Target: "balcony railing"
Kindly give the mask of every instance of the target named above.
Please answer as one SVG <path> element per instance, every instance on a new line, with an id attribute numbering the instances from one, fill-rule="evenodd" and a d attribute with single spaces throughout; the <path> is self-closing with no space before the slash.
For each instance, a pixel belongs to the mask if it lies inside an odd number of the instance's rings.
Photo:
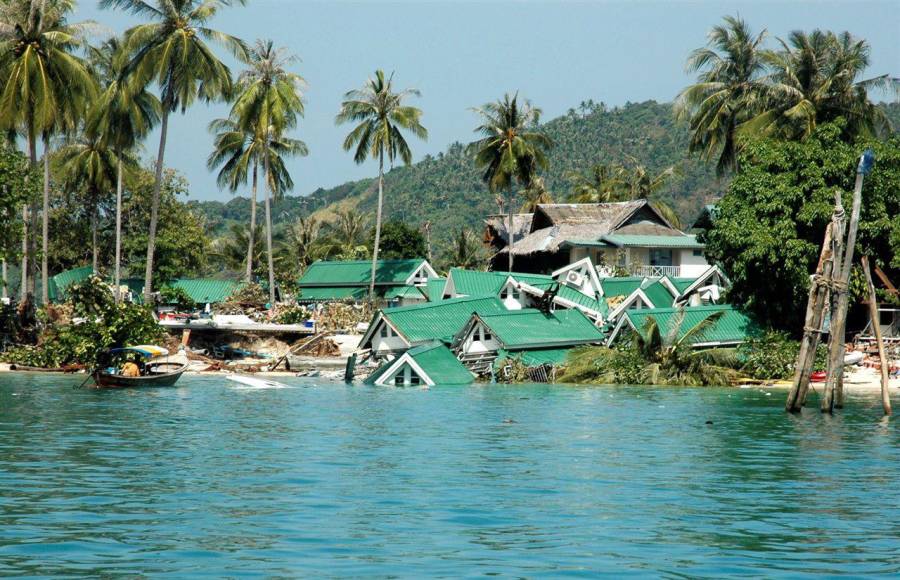
<path id="1" fill-rule="evenodd" d="M 628 268 L 632 275 L 638 276 L 657 277 L 667 276 L 672 277 L 681 277 L 681 266 L 663 265 L 654 265 L 632 264 L 628 266 Z"/>

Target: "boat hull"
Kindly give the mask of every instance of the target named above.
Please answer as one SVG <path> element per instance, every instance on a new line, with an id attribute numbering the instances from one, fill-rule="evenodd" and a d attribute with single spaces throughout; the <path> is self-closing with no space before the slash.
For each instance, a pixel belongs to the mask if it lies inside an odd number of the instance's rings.
<path id="1" fill-rule="evenodd" d="M 149 365 L 149 374 L 137 377 L 127 377 L 109 373 L 97 372 L 94 376 L 96 386 L 102 388 L 128 388 L 151 387 L 173 387 L 187 369 L 188 365 L 177 365 L 169 363 L 159 363 L 154 365 Z M 175 370 L 167 370 L 169 368 Z"/>

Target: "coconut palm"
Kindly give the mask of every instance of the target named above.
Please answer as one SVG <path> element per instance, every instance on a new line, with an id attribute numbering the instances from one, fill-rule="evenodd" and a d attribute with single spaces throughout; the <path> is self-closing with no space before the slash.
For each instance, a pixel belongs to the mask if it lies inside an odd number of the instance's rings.
<path id="1" fill-rule="evenodd" d="M 525 198 L 525 202 L 520 210 L 524 213 L 530 213 L 535 212 L 539 204 L 550 204 L 554 202 L 552 196 L 546 187 L 543 178 L 539 177 L 535 177 L 532 181 L 530 185 L 520 192 L 520 196 Z"/>
<path id="2" fill-rule="evenodd" d="M 762 113 L 742 125 L 741 129 L 756 134 L 775 134 L 784 138 L 802 139 L 812 133 L 818 123 L 830 121 L 840 116 L 847 120 L 847 137 L 865 136 L 870 137 L 886 134 L 891 128 L 885 112 L 868 100 L 869 89 L 897 90 L 900 86 L 900 80 L 884 75 L 866 79 L 859 79 L 869 65 L 869 45 L 863 40 L 856 39 L 846 32 L 839 35 L 829 31 L 815 30 L 809 33 L 793 30 L 786 40 L 778 39 L 782 50 L 765 52 L 765 58 L 772 71 L 771 77 L 773 89 Z"/>
<path id="3" fill-rule="evenodd" d="M 275 275 L 272 245 L 271 198 L 293 187 L 293 182 L 282 161 L 289 156 L 306 156 L 309 150 L 302 141 L 287 138 L 284 133 L 295 126 L 304 113 L 302 89 L 305 83 L 301 76 L 287 70 L 287 66 L 298 60 L 281 48 L 276 48 L 271 40 L 258 40 L 243 60 L 249 67 L 240 74 L 237 96 L 232 106 L 231 117 L 237 128 L 245 133 L 252 143 L 259 142 L 260 146 L 253 149 L 254 163 L 257 159 L 255 152 L 259 149 L 267 183 L 265 203 L 270 304 L 275 304 Z M 282 163 L 280 168 L 273 167 L 274 156 Z"/>
<path id="4" fill-rule="evenodd" d="M 421 123 L 422 111 L 415 107 L 404 105 L 404 100 L 421 94 L 416 89 L 394 90 L 393 74 L 388 78 L 380 68 L 373 78 L 368 79 L 362 88 L 347 92 L 340 111 L 336 117 L 336 124 L 357 123 L 342 143 L 345 151 L 354 150 L 354 161 L 360 165 L 370 157 L 377 158 L 379 164 L 378 193 L 369 295 L 370 301 L 374 299 L 374 288 L 382 225 L 384 179 L 384 163 L 386 158 L 391 166 L 398 157 L 406 166 L 412 163 L 412 154 L 402 130 L 405 130 L 426 141 L 429 132 Z"/>
<path id="5" fill-rule="evenodd" d="M 620 201 L 624 198 L 624 184 L 622 178 L 623 169 L 621 165 L 602 163 L 595 163 L 586 172 L 570 171 L 566 173 L 566 178 L 572 185 L 572 192 L 568 200 L 575 203 L 596 203 Z"/>
<path id="6" fill-rule="evenodd" d="M 134 153 L 151 129 L 159 122 L 161 111 L 160 101 L 143 86 L 130 83 L 122 76 L 128 60 L 119 38 L 111 38 L 96 49 L 91 50 L 91 64 L 102 84 L 102 91 L 99 98 L 88 113 L 84 131 L 88 137 L 97 136 L 111 149 L 116 161 L 116 214 L 114 271 L 115 296 L 117 301 L 121 301 L 122 201 L 125 172 L 137 164 Z M 95 250 L 95 268 L 96 272 L 96 254 Z"/>
<path id="7" fill-rule="evenodd" d="M 468 228 L 462 227 L 457 234 L 453 236 L 450 248 L 450 256 L 448 260 L 448 266 L 470 269 L 475 269 L 487 262 L 484 253 L 484 247 L 478 235 Z"/>
<path id="8" fill-rule="evenodd" d="M 519 100 L 518 94 L 512 95 L 506 94 L 502 99 L 473 110 L 481 117 L 481 124 L 474 130 L 483 137 L 469 145 L 469 149 L 474 155 L 476 166 L 483 171 L 482 177 L 492 193 L 508 190 L 509 271 L 512 272 L 514 239 L 513 222 L 514 202 L 513 204 L 514 184 L 517 180 L 519 185 L 526 188 L 531 185 L 539 168 L 547 168 L 546 152 L 552 145 L 551 139 L 538 130 L 541 112 L 526 99 Z"/>
<path id="9" fill-rule="evenodd" d="M 232 78 L 228 68 L 212 51 L 206 41 L 211 41 L 223 46 L 238 58 L 246 58 L 247 48 L 241 40 L 208 27 L 208 23 L 223 8 L 236 3 L 243 4 L 245 0 L 100 0 L 100 8 L 118 8 L 135 15 L 146 17 L 153 22 L 140 24 L 125 32 L 124 46 L 131 56 L 123 71 L 123 77 L 138 86 L 146 86 L 154 81 L 159 86 L 161 103 L 160 138 L 150 219 L 145 276 L 145 300 L 150 301 L 152 290 L 153 266 L 169 115 L 180 109 L 182 113 L 198 98 L 207 102 L 223 98 L 231 92 Z"/>
<path id="10" fill-rule="evenodd" d="M 48 303 L 48 273 L 50 161 L 50 138 L 53 133 L 72 130 L 95 91 L 95 83 L 84 60 L 73 53 L 82 45 L 83 24 L 69 24 L 66 17 L 75 8 L 73 0 L 23 0 L 15 2 L 7 2 L 0 6 L 0 80 L 0 128 L 6 131 L 18 131 L 26 138 L 29 160 L 37 165 L 36 141 L 41 137 L 44 145 L 44 177 L 42 231 L 42 300 Z M 28 285 L 29 246 L 23 256 L 23 295 L 27 289 L 33 290 L 33 277 Z M 25 207 L 23 217 L 27 224 L 29 210 Z"/>
<path id="11" fill-rule="evenodd" d="M 702 158 L 708 160 L 718 155 L 716 169 L 719 174 L 736 167 L 739 144 L 737 133 L 738 127 L 757 113 L 768 92 L 764 81 L 765 67 L 761 46 L 767 32 L 754 34 L 742 19 L 728 16 L 723 24 L 710 30 L 708 46 L 692 51 L 687 63 L 688 72 L 699 72 L 698 82 L 681 91 L 675 101 L 676 118 L 688 122 L 690 133 L 690 151 L 699 152 Z"/>

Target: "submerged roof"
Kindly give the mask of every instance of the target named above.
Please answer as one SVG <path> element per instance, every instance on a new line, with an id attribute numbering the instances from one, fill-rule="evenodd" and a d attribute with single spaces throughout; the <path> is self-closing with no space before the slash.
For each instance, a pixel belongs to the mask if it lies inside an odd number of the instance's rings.
<path id="1" fill-rule="evenodd" d="M 507 311 L 501 301 L 495 297 L 468 297 L 443 300 L 439 302 L 393 308 L 382 311 L 382 316 L 411 343 L 435 339 L 449 341 L 468 321 L 473 313 L 490 314 Z"/>
<path id="2" fill-rule="evenodd" d="M 536 309 L 525 309 L 489 315 L 479 315 L 479 319 L 492 331 L 506 349 L 511 350 L 572 345 L 603 341 L 604 335 L 584 314 L 577 309 L 559 310 L 546 314 Z"/>
<path id="3" fill-rule="evenodd" d="M 512 358 L 520 361 L 527 366 L 532 367 L 547 364 L 556 366 L 565 363 L 568 353 L 573 349 L 570 347 L 556 348 L 535 349 L 511 352 L 504 349 L 498 352 L 497 363 L 506 358 Z"/>
<path id="4" fill-rule="evenodd" d="M 446 346 L 439 342 L 434 341 L 412 348 L 399 357 L 382 365 L 364 381 L 368 384 L 374 384 L 383 376 L 402 368 L 404 364 L 410 364 L 417 373 L 422 375 L 423 382 L 430 385 L 439 384 L 454 385 L 471 383 L 474 378 L 473 374 L 466 368 Z"/>
<path id="5" fill-rule="evenodd" d="M 709 305 L 709 306 L 674 308 L 663 308 L 626 311 L 611 339 L 617 334 L 623 322 L 627 322 L 635 331 L 645 336 L 646 323 L 651 318 L 655 320 L 660 329 L 662 335 L 666 336 L 681 317 L 684 317 L 678 329 L 677 338 L 682 338 L 695 326 L 716 313 L 722 313 L 712 326 L 689 340 L 690 344 L 697 346 L 705 346 L 739 344 L 759 334 L 760 329 L 747 315 L 730 305 Z"/>
<path id="6" fill-rule="evenodd" d="M 299 287 L 322 286 L 366 286 L 370 283 L 371 273 L 371 261 L 367 260 L 353 261 L 323 261 L 319 260 L 309 265 L 299 282 Z M 376 285 L 403 285 L 425 261 L 424 259 L 406 259 L 404 260 L 378 260 L 375 271 Z"/>

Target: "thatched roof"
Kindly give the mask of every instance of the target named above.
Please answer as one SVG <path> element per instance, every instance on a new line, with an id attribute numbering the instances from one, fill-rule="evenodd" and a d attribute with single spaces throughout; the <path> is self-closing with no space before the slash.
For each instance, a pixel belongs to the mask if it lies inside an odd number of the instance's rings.
<path id="1" fill-rule="evenodd" d="M 496 242 L 501 241 L 503 245 L 508 244 L 508 235 L 507 231 L 508 215 L 489 215 L 484 221 L 485 224 L 488 229 L 487 235 L 490 239 L 485 240 L 499 246 Z M 516 241 L 520 240 L 530 232 L 534 213 L 520 213 L 513 216 L 513 229 Z"/>
<path id="2" fill-rule="evenodd" d="M 513 250 L 513 255 L 528 255 L 538 252 L 556 252 L 563 243 L 572 240 L 597 240 L 612 233 L 684 236 L 682 232 L 676 229 L 645 200 L 636 200 L 623 202 L 590 204 L 540 204 L 532 219 L 530 233 L 522 238 L 517 235 Z M 500 252 L 507 252 L 506 247 Z"/>

